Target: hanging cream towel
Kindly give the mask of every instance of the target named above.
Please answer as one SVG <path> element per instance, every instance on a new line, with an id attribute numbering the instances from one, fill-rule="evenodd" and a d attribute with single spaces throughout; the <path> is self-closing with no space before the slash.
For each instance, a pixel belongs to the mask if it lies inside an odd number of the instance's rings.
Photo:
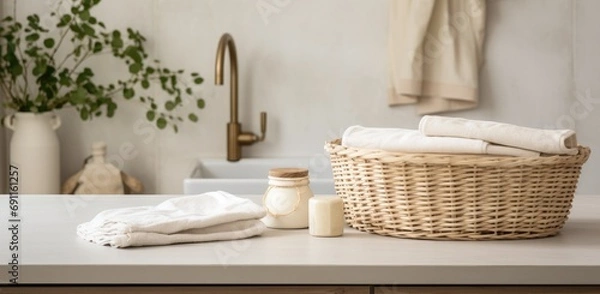
<path id="1" fill-rule="evenodd" d="M 540 156 L 538 152 L 503 146 L 493 144 L 477 139 L 456 138 L 448 137 L 431 137 L 423 135 L 417 130 L 413 130 L 397 128 L 371 128 L 359 126 L 350 126 L 344 133 L 342 139 L 342 145 L 348 147 L 383 150 L 393 152 L 420 153 L 437 153 L 460 154 L 481 154 L 511 156 L 534 157 Z"/>
<path id="2" fill-rule="evenodd" d="M 467 109 L 476 107 L 478 103 L 478 82 L 479 68 L 482 62 L 482 53 L 485 25 L 485 0 L 392 0 L 390 12 L 389 45 L 391 87 L 389 93 L 389 105 L 396 105 L 416 103 L 419 114 L 427 114 Z"/>
<path id="3" fill-rule="evenodd" d="M 248 199 L 243 199 L 222 191 L 216 191 L 197 195 L 172 198 L 156 206 L 144 206 L 106 210 L 95 216 L 91 221 L 81 224 L 77 228 L 77 233 L 81 238 L 100 245 L 110 245 L 114 247 L 146 246 L 209 241 L 241 239 L 261 234 L 267 227 L 259 220 L 267 214 L 264 208 Z"/>
<path id="4" fill-rule="evenodd" d="M 419 125 L 419 129 L 422 134 L 428 136 L 436 136 L 478 139 L 498 144 L 520 148 L 551 154 L 563 154 L 574 155 L 578 153 L 576 135 L 575 131 L 571 130 L 551 130 L 531 128 L 509 124 L 490 121 L 474 120 L 459 118 L 436 116 L 431 116 L 427 115 L 422 118 Z"/>

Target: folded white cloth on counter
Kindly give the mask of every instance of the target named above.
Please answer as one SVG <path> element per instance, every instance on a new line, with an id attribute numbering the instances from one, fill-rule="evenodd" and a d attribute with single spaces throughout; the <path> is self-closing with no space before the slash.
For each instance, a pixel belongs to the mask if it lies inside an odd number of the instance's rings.
<path id="1" fill-rule="evenodd" d="M 459 118 L 426 115 L 422 118 L 419 125 L 419 129 L 422 134 L 429 136 L 439 136 L 478 139 L 493 143 L 525 149 L 552 154 L 563 154 L 574 155 L 578 153 L 576 136 L 574 130 L 549 130 L 524 127 L 503 123 L 489 121 L 475 120 L 470 120 Z"/>
<path id="2" fill-rule="evenodd" d="M 98 214 L 89 222 L 81 224 L 77 227 L 77 233 L 81 238 L 100 245 L 110 245 L 114 247 L 120 247 L 162 245 L 181 243 L 240 239 L 262 234 L 266 227 L 259 219 L 266 215 L 264 208 L 248 199 L 243 199 L 222 191 L 216 191 L 197 195 L 178 197 L 167 200 L 156 206 L 144 206 L 106 210 Z"/>
<path id="3" fill-rule="evenodd" d="M 476 154 L 481 154 L 513 156 L 534 157 L 539 156 L 538 152 L 491 144 L 482 140 L 473 139 L 442 137 L 428 137 L 415 130 L 396 128 L 370 128 L 359 126 L 351 126 L 345 130 L 342 139 L 342 145 L 348 147 L 371 149 L 378 149 L 393 152 L 422 153 Z"/>

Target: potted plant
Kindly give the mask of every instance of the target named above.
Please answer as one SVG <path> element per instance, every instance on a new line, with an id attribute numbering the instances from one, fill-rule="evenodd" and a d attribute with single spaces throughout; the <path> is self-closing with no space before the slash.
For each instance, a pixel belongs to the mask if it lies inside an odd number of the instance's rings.
<path id="1" fill-rule="evenodd" d="M 131 28 L 124 30 L 109 30 L 105 24 L 91 13 L 102 0 L 70 0 L 69 9 L 62 11 L 58 10 L 50 13 L 55 25 L 49 28 L 45 27 L 37 14 L 28 15 L 23 23 L 14 16 L 5 17 L 0 24 L 0 100 L 4 109 L 14 111 L 1 121 L 14 132 L 11 142 L 11 162 L 19 171 L 27 185 L 21 187 L 21 193 L 59 193 L 59 160 L 58 139 L 54 130 L 60 126 L 60 120 L 53 111 L 69 107 L 78 112 L 81 119 L 85 121 L 102 116 L 113 117 L 117 111 L 119 103 L 126 100 L 135 100 L 147 109 L 145 117 L 160 129 L 171 128 L 177 133 L 179 123 L 185 120 L 196 122 L 199 118 L 193 110 L 182 115 L 178 112 L 185 105 L 187 109 L 203 109 L 205 104 L 203 99 L 194 97 L 194 87 L 202 84 L 203 78 L 197 73 L 186 74 L 183 70 L 175 70 L 162 66 L 158 60 L 151 59 L 144 46 L 146 39 L 140 32 Z M 90 59 L 107 54 L 123 64 L 129 75 L 124 78 L 116 78 L 110 83 L 100 83 L 96 77 L 100 74 L 86 64 Z M 151 95 L 153 87 L 160 89 L 160 97 Z"/>

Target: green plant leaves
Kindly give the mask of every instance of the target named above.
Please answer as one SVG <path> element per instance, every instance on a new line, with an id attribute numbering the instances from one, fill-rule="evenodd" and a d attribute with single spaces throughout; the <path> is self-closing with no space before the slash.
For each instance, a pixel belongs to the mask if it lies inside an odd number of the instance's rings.
<path id="1" fill-rule="evenodd" d="M 149 120 L 147 121 L 152 121 L 154 120 L 156 115 L 155 111 L 151 110 L 150 110 L 146 112 L 146 118 Z"/>
<path id="2" fill-rule="evenodd" d="M 28 35 L 25 38 L 25 40 L 29 42 L 33 42 L 37 41 L 40 37 L 41 36 L 37 33 L 32 33 Z"/>
<path id="3" fill-rule="evenodd" d="M 136 74 L 141 71 L 142 67 L 142 64 L 140 63 L 134 63 L 129 66 L 129 72 L 133 74 Z"/>
<path id="4" fill-rule="evenodd" d="M 69 25 L 69 28 L 74 34 L 77 39 L 82 40 L 85 36 L 85 35 L 82 30 L 80 26 L 79 26 L 75 23 L 71 23 L 73 24 Z"/>
<path id="5" fill-rule="evenodd" d="M 83 85 L 83 86 L 89 94 L 96 95 L 94 94 L 99 94 L 100 91 L 98 87 L 94 84 L 90 82 L 87 83 Z"/>
<path id="6" fill-rule="evenodd" d="M 81 54 L 83 46 L 79 45 L 74 48 L 72 54 L 73 52 L 74 56 L 79 57 L 81 56 Z"/>
<path id="7" fill-rule="evenodd" d="M 165 104 L 165 109 L 169 111 L 172 111 L 175 107 L 175 103 L 171 101 L 167 101 Z"/>
<path id="8" fill-rule="evenodd" d="M 65 27 L 66 26 L 70 23 L 72 19 L 71 15 L 67 14 L 66 14 L 62 16 L 56 26 L 59 28 Z"/>
<path id="9" fill-rule="evenodd" d="M 113 117 L 115 112 L 117 108 L 117 104 L 111 101 L 107 104 L 107 117 L 109 118 Z"/>
<path id="10" fill-rule="evenodd" d="M 69 71 L 66 69 L 65 69 L 60 73 L 59 74 L 59 83 L 61 86 L 65 86 L 68 87 L 72 85 L 72 80 L 70 76 L 68 75 Z"/>
<path id="11" fill-rule="evenodd" d="M 195 102 L 197 102 L 197 106 L 199 109 L 203 109 L 205 107 L 205 103 L 204 99 L 200 98 Z"/>
<path id="12" fill-rule="evenodd" d="M 89 110 L 86 108 L 82 108 L 80 111 L 80 118 L 85 121 L 86 120 L 88 120 L 89 116 Z"/>
<path id="13" fill-rule="evenodd" d="M 21 64 L 20 60 L 17 58 L 16 53 L 16 49 L 17 45 L 13 42 L 9 41 L 9 43 L 7 43 L 6 47 L 3 51 L 7 53 L 3 56 L 4 62 L 5 60 L 8 64 L 8 71 L 13 79 L 14 79 L 22 74 L 23 74 L 23 67 Z"/>
<path id="14" fill-rule="evenodd" d="M 91 37 L 94 37 L 96 33 L 95 29 L 93 28 L 89 25 L 85 23 L 84 23 L 80 25 L 83 33 Z"/>
<path id="15" fill-rule="evenodd" d="M 98 53 L 102 51 L 103 49 L 103 44 L 100 42 L 95 42 L 93 46 L 93 53 Z"/>
<path id="16" fill-rule="evenodd" d="M 139 31 L 129 28 L 122 30 L 107 30 L 105 24 L 93 15 L 91 9 L 102 0 L 73 0 L 70 10 L 51 12 L 50 17 L 54 19 L 53 32 L 44 28 L 38 15 L 32 14 L 27 16 L 23 25 L 11 17 L 5 17 L 0 24 L 0 79 L 10 86 L 7 101 L 3 105 L 18 111 L 38 112 L 59 109 L 66 105 L 74 106 L 82 120 L 89 120 L 96 116 L 112 117 L 117 113 L 119 103 L 128 100 L 146 105 L 145 117 L 160 129 L 170 126 L 176 133 L 179 129 L 178 124 L 185 121 L 198 122 L 200 117 L 192 111 L 182 115 L 184 108 L 195 101 L 198 109 L 205 108 L 205 100 L 193 98 L 197 86 L 204 82 L 203 77 L 197 72 L 165 67 L 156 59 L 150 58 L 144 47 L 146 39 Z M 120 73 L 116 74 L 109 70 L 102 72 L 93 67 L 89 68 L 85 67 L 88 59 L 107 52 L 112 54 L 113 60 L 126 68 L 128 73 L 127 77 L 119 79 Z M 105 84 L 101 83 L 95 76 L 110 80 Z M 154 82 L 159 87 L 151 87 Z"/>
<path id="17" fill-rule="evenodd" d="M 54 39 L 52 38 L 46 38 L 43 43 L 45 47 L 49 49 L 54 47 L 55 43 Z"/>
<path id="18" fill-rule="evenodd" d="M 84 104 L 86 102 L 87 94 L 88 94 L 86 90 L 84 88 L 80 87 L 75 90 L 75 91 L 71 93 L 70 98 L 70 103 L 74 105 Z"/>
<path id="19" fill-rule="evenodd" d="M 48 32 L 48 30 L 44 29 L 40 24 L 40 18 L 37 14 L 33 14 L 28 16 L 27 17 L 27 27 L 23 30 L 27 33 L 34 31 L 39 32 Z"/>
<path id="20" fill-rule="evenodd" d="M 129 57 L 136 63 L 142 63 L 142 55 L 143 55 L 140 50 L 140 49 L 133 46 L 128 46 L 123 53 L 125 56 Z"/>
<path id="21" fill-rule="evenodd" d="M 42 48 L 35 46 L 32 47 L 25 50 L 24 51 L 25 54 L 30 57 L 38 57 L 39 53 L 39 50 Z"/>
<path id="22" fill-rule="evenodd" d="M 29 23 L 39 23 L 40 19 L 39 15 L 35 14 L 27 16 L 27 19 Z"/>
<path id="23" fill-rule="evenodd" d="M 91 17 L 90 12 L 89 10 L 84 10 L 79 13 L 79 18 L 83 21 L 88 21 L 90 18 Z"/>
<path id="24" fill-rule="evenodd" d="M 9 71 L 13 77 L 20 76 L 22 73 L 23 75 L 23 67 L 19 64 L 14 64 L 9 67 Z"/>
<path id="25" fill-rule="evenodd" d="M 35 67 L 33 68 L 32 73 L 35 76 L 39 76 L 43 74 L 46 70 L 47 69 L 47 65 L 46 60 L 42 59 L 39 59 L 36 63 Z"/>
<path id="26" fill-rule="evenodd" d="M 93 71 L 89 68 L 86 67 L 84 70 L 77 75 L 76 82 L 78 84 L 82 84 L 91 79 L 94 75 Z"/>
<path id="27" fill-rule="evenodd" d="M 133 98 L 135 94 L 135 91 L 131 88 L 124 88 L 123 90 L 123 94 L 124 98 L 129 99 Z"/>
<path id="28" fill-rule="evenodd" d="M 162 117 L 157 119 L 156 124 L 159 129 L 164 129 L 166 127 L 167 123 L 166 119 Z"/>
<path id="29" fill-rule="evenodd" d="M 121 33 L 119 31 L 115 30 L 112 34 L 112 38 L 111 45 L 114 50 L 119 49 L 123 47 L 124 45 L 123 41 L 120 36 L 121 36 Z"/>

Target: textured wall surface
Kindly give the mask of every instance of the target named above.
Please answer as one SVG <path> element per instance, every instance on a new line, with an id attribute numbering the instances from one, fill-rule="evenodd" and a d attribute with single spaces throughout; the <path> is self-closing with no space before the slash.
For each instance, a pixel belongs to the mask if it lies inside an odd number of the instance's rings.
<path id="1" fill-rule="evenodd" d="M 214 86 L 214 61 L 217 42 L 222 33 L 229 32 L 234 36 L 238 49 L 240 76 L 240 118 L 245 130 L 259 131 L 259 111 L 267 111 L 269 115 L 268 141 L 244 149 L 244 156 L 311 156 L 322 157 L 324 141 L 340 136 L 343 129 L 353 124 L 415 128 L 420 118 L 412 106 L 389 108 L 386 103 L 387 69 L 386 61 L 388 0 L 306 0 L 298 1 L 276 0 L 104 0 L 96 12 L 110 27 L 134 27 L 147 36 L 150 52 L 171 67 L 199 71 L 206 81 L 202 91 L 208 107 L 201 112 L 199 123 L 182 125 L 179 135 L 168 131 L 157 132 L 143 124 L 144 109 L 135 103 L 122 103 L 115 118 L 82 123 L 72 110 L 60 111 L 64 121 L 59 133 L 62 145 L 63 179 L 78 170 L 93 141 L 104 140 L 109 144 L 110 158 L 128 172 L 141 178 L 151 193 L 181 193 L 183 180 L 190 173 L 198 157 L 225 157 L 225 125 L 229 118 L 229 86 Z M 581 143 L 600 151 L 600 140 L 597 135 L 600 124 L 600 87 L 598 82 L 600 65 L 600 19 L 594 13 L 600 9 L 600 1 L 590 0 L 488 0 L 485 58 L 481 73 L 480 107 L 474 110 L 451 113 L 447 115 L 503 121 L 532 127 L 568 127 L 577 129 Z M 600 192 L 600 162 L 594 154 L 586 166 L 578 193 L 590 194 Z M 47 8 L 37 0 L 18 0 L 19 15 L 36 11 L 47 14 Z M 109 63 L 98 60 L 92 65 L 107 76 L 123 74 L 124 69 L 117 69 Z M 13 1 L 5 1 L 5 6 L 10 6 Z"/>

